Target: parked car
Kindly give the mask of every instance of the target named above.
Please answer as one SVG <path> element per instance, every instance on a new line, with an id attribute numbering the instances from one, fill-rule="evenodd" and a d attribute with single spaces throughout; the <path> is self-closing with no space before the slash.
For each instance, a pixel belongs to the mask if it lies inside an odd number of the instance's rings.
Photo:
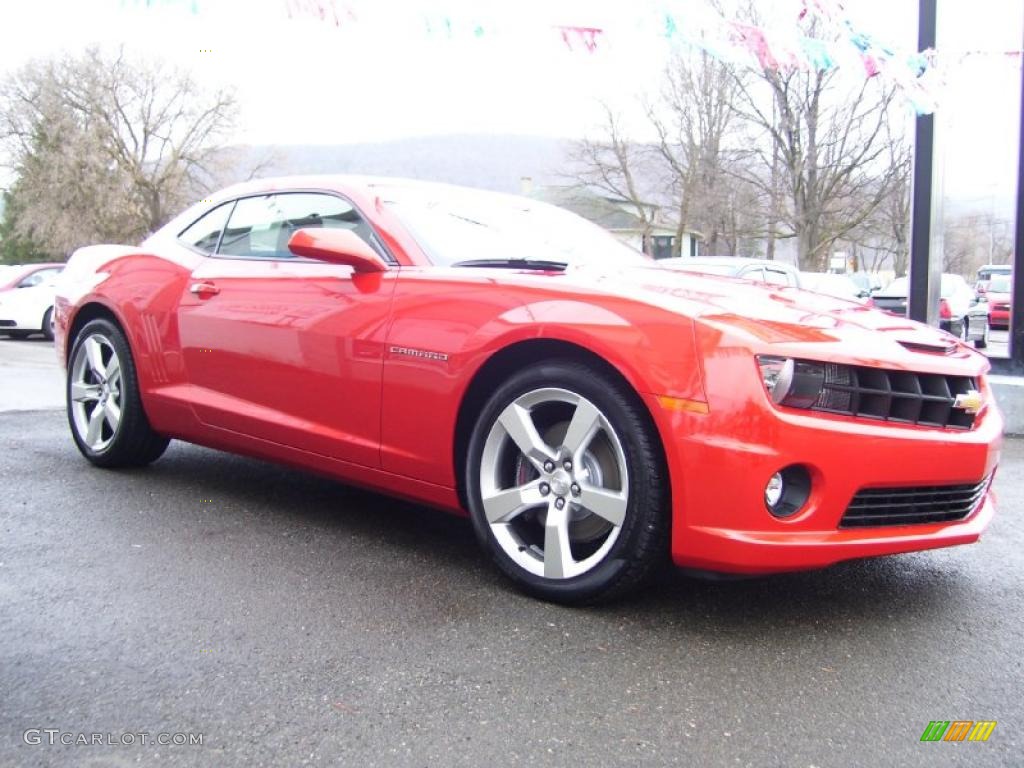
<path id="1" fill-rule="evenodd" d="M 657 265 L 667 268 L 686 271 L 734 277 L 753 281 L 800 288 L 800 274 L 796 268 L 791 265 L 779 261 L 732 257 L 678 257 L 658 260 Z"/>
<path id="2" fill-rule="evenodd" d="M 987 309 L 988 323 L 991 328 L 1005 329 L 1009 327 L 1012 286 L 1012 274 L 994 275 L 990 282 L 986 296 L 987 300 Z"/>
<path id="3" fill-rule="evenodd" d="M 1012 271 L 1012 265 L 1000 265 L 988 264 L 979 268 L 975 285 L 975 291 L 978 296 L 986 294 L 989 289 L 989 285 L 993 278 L 1000 276 L 1009 276 Z"/>
<path id="4" fill-rule="evenodd" d="M 76 251 L 60 284 L 56 311 L 59 356 L 67 367 L 67 406 L 72 439 L 86 460 L 106 468 L 152 463 L 173 437 L 300 467 L 468 516 L 485 551 L 504 574 L 528 593 L 567 604 L 610 597 L 640 584 L 667 552 L 679 566 L 746 574 L 822 567 L 837 561 L 974 542 L 995 514 L 989 486 L 998 461 L 1003 421 L 986 384 L 987 360 L 936 329 L 814 293 L 662 268 L 589 222 L 539 201 L 437 184 L 351 177 L 308 177 L 257 181 L 229 188 L 186 211 L 138 246 L 99 245 Z"/>
<path id="5" fill-rule="evenodd" d="M 10 265 L 0 273 L 0 292 L 16 288 L 27 288 L 47 282 L 61 272 L 65 265 L 61 263 L 34 263 L 36 264 Z"/>
<path id="6" fill-rule="evenodd" d="M 870 295 L 883 287 L 881 277 L 877 272 L 854 272 L 847 275 L 857 286 L 860 292 L 865 295 Z"/>
<path id="7" fill-rule="evenodd" d="M 7 288 L 0 290 L 0 334 L 15 338 L 25 338 L 34 334 L 41 334 L 48 339 L 53 339 L 53 308 L 55 292 L 55 280 L 65 265 L 54 267 L 27 270 L 27 272 L 12 268 L 18 274 L 6 281 Z M 0 274 L 0 280 L 8 277 L 5 272 Z"/>
<path id="8" fill-rule="evenodd" d="M 859 303 L 864 304 L 870 295 L 870 290 L 862 290 L 847 274 L 800 272 L 800 284 L 804 289 Z"/>
<path id="9" fill-rule="evenodd" d="M 962 276 L 953 274 L 942 274 L 940 288 L 939 322 L 940 328 L 966 341 L 982 342 L 977 346 L 985 346 L 987 342 L 985 313 L 982 308 L 972 312 L 977 304 L 976 296 Z M 887 287 L 873 294 L 872 299 L 874 306 L 895 315 L 906 316 L 908 301 L 909 277 L 900 277 L 891 282 Z"/>

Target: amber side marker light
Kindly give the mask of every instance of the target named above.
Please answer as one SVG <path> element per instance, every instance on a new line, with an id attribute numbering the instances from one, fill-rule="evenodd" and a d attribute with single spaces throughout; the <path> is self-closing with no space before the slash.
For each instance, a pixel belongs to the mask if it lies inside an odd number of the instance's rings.
<path id="1" fill-rule="evenodd" d="M 670 411 L 696 413 L 699 414 L 709 414 L 709 409 L 708 404 L 704 402 L 689 399 L 658 395 L 657 399 L 660 405 L 665 409 Z"/>

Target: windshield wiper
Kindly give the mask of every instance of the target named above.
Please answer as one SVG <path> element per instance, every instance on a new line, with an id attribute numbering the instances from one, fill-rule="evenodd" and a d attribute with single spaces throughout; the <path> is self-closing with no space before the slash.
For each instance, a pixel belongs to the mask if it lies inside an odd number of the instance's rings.
<path id="1" fill-rule="evenodd" d="M 562 271 L 566 269 L 568 263 L 548 260 L 536 260 L 512 258 L 510 259 L 481 259 L 461 261 L 450 265 L 454 267 L 474 267 L 540 270 L 549 271 Z"/>

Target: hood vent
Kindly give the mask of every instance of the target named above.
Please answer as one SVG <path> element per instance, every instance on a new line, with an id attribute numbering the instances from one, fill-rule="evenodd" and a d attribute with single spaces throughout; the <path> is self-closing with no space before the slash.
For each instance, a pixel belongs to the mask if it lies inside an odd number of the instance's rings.
<path id="1" fill-rule="evenodd" d="M 897 342 L 910 351 L 944 355 L 952 355 L 956 350 L 958 345 L 954 342 L 944 343 L 927 343 L 915 341 L 901 340 Z"/>

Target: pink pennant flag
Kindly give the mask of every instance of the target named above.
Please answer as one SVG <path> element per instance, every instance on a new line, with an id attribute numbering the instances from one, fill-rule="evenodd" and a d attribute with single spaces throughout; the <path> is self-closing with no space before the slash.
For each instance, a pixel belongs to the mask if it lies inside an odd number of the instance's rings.
<path id="1" fill-rule="evenodd" d="M 769 49 L 768 42 L 763 31 L 757 27 L 732 21 L 732 40 L 745 46 L 756 58 L 762 69 L 767 70 L 779 70 L 779 62 Z"/>
<path id="2" fill-rule="evenodd" d="M 599 28 L 589 27 L 567 26 L 556 27 L 560 32 L 562 40 L 570 51 L 575 50 L 572 42 L 574 38 L 585 47 L 588 52 L 592 53 L 598 48 L 598 38 L 603 34 L 603 30 Z"/>

